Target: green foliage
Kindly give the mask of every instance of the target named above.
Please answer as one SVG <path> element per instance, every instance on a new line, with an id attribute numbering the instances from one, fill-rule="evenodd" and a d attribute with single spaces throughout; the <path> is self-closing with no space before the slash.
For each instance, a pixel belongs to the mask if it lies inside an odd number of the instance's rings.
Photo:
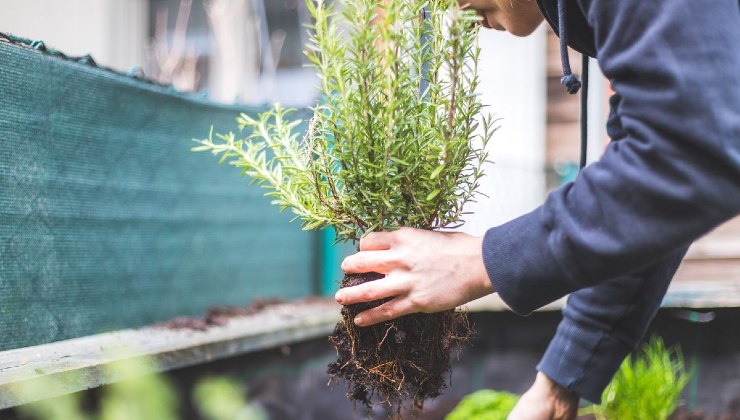
<path id="1" fill-rule="evenodd" d="M 48 379 L 50 380 L 39 382 L 23 382 L 13 387 L 12 392 L 17 396 L 28 401 L 35 401 L 32 403 L 23 405 L 18 407 L 18 411 L 25 416 L 32 419 L 43 420 L 89 420 L 90 418 L 81 407 L 79 399 L 76 395 L 65 395 L 51 399 L 47 399 L 56 386 L 60 386 L 56 380 Z"/>
<path id="2" fill-rule="evenodd" d="M 455 409 L 446 416 L 444 420 L 505 420 L 516 404 L 520 396 L 506 392 L 490 390 L 479 390 L 463 398 L 455 408 Z"/>
<path id="3" fill-rule="evenodd" d="M 105 367 L 103 376 L 114 381 L 111 385 L 105 387 L 101 398 L 100 412 L 97 416 L 89 415 L 82 409 L 78 394 L 71 394 L 49 399 L 50 394 L 54 395 L 55 389 L 64 389 L 64 383 L 77 383 L 83 380 L 74 374 L 66 374 L 63 378 L 43 377 L 22 383 L 11 390 L 20 399 L 34 402 L 20 406 L 18 410 L 29 418 L 40 420 L 86 420 L 94 418 L 104 420 L 156 419 L 163 420 L 177 420 L 177 395 L 164 376 L 153 374 L 152 360 L 146 358 L 121 356 L 120 360 Z"/>
<path id="4" fill-rule="evenodd" d="M 99 420 L 157 419 L 162 420 L 178 420 L 177 411 L 178 401 L 177 394 L 163 375 L 152 374 L 151 361 L 145 358 L 130 358 L 109 365 L 106 369 L 110 377 L 124 379 L 115 382 L 108 386 L 102 398 Z"/>
<path id="5" fill-rule="evenodd" d="M 248 405 L 245 398 L 247 392 L 242 385 L 234 381 L 227 378 L 217 377 L 202 379 L 196 386 L 193 393 L 193 397 L 201 417 L 208 420 L 266 420 L 268 417 L 266 413 L 256 407 Z"/>
<path id="6" fill-rule="evenodd" d="M 151 359 L 143 357 L 123 358 L 118 362 L 106 366 L 104 375 L 115 382 L 103 388 L 99 413 L 95 415 L 86 413 L 83 409 L 80 400 L 80 394 L 69 394 L 54 398 L 48 398 L 58 389 L 62 389 L 65 382 L 82 382 L 81 378 L 74 375 L 67 375 L 63 378 L 44 377 L 29 381 L 25 381 L 13 387 L 12 392 L 20 399 L 33 402 L 19 406 L 18 410 L 27 418 L 37 420 L 123 420 L 142 419 L 173 420 L 181 418 L 178 412 L 178 397 L 175 389 L 163 375 L 151 373 L 156 370 Z M 234 381 L 224 378 L 207 378 L 198 382 L 193 391 L 195 405 L 204 420 L 263 420 L 268 418 L 266 413 L 258 407 L 247 403 L 245 388 Z"/>
<path id="7" fill-rule="evenodd" d="M 662 338 L 654 337 L 644 346 L 641 354 L 633 360 L 629 357 L 625 359 L 615 377 L 603 393 L 601 405 L 592 407 L 597 419 L 663 420 L 668 418 L 678 406 L 681 392 L 691 378 L 691 373 L 686 371 L 682 355 L 679 348 L 666 348 Z"/>
<path id="8" fill-rule="evenodd" d="M 476 65 L 479 53 L 475 14 L 461 9 L 457 1 L 389 0 L 345 0 L 340 14 L 323 0 L 306 0 L 314 22 L 306 54 L 320 77 L 320 91 L 325 102 L 315 108 L 304 138 L 299 142 L 297 128 L 301 122 L 289 120 L 290 111 L 279 106 L 255 119 L 243 114 L 237 119 L 247 137 L 239 138 L 233 133 L 213 136 L 201 141 L 194 151 L 210 151 L 241 170 L 264 188 L 281 210 L 291 209 L 302 222 L 304 230 L 335 226 L 339 240 L 356 240 L 366 232 L 393 229 L 402 226 L 430 229 L 449 226 L 459 222 L 464 204 L 470 201 L 482 175 L 481 168 L 487 157 L 485 147 L 494 132 L 492 117 L 483 116 L 481 130 L 476 119 L 483 107 L 475 93 L 478 82 Z"/>

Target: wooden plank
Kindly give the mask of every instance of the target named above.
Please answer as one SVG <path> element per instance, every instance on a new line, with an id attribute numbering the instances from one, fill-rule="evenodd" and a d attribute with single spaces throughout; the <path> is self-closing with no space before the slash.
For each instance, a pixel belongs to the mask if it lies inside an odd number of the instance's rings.
<path id="1" fill-rule="evenodd" d="M 557 123 L 551 122 L 547 124 L 546 135 L 548 140 L 546 154 L 546 161 L 549 163 L 564 162 L 578 162 L 579 154 L 579 148 L 580 128 L 578 123 L 570 122 L 561 122 Z"/>
<path id="2" fill-rule="evenodd" d="M 177 330 L 158 327 L 125 330 L 8 351 L 0 352 L 0 409 L 30 402 L 13 394 L 10 389 L 19 384 L 44 383 L 50 378 L 59 383 L 43 397 L 48 398 L 92 388 L 122 379 L 111 375 L 104 366 L 120 360 L 145 356 L 150 359 L 149 372 L 165 371 L 329 335 L 339 318 L 339 306 L 330 299 L 316 299 L 309 301 L 271 306 L 254 315 L 232 318 L 225 325 L 212 327 L 205 331 Z M 701 308 L 740 307 L 740 277 L 728 281 L 674 281 L 661 305 L 666 308 Z M 509 310 L 497 295 L 491 295 L 466 305 L 470 312 Z M 562 309 L 567 299 L 563 298 L 539 310 L 556 311 Z"/>
<path id="3" fill-rule="evenodd" d="M 508 307 L 499 296 L 498 294 L 493 294 L 473 301 L 464 306 L 464 308 L 471 312 L 494 312 L 509 311 Z M 545 312 L 561 310 L 564 306 L 566 298 L 564 297 L 537 310 L 537 312 Z"/>
<path id="4" fill-rule="evenodd" d="M 690 308 L 694 309 L 740 307 L 740 277 L 729 281 L 712 281 L 708 280 L 698 281 L 674 281 L 671 285 L 662 303 L 662 307 L 669 308 Z"/>
<path id="5" fill-rule="evenodd" d="M 714 260 L 708 259 L 685 259 L 680 266 L 674 278 L 674 282 L 727 282 L 731 283 L 740 280 L 740 258 L 735 259 L 718 259 Z"/>
<path id="6" fill-rule="evenodd" d="M 329 335 L 339 318 L 339 306 L 331 300 L 322 299 L 309 302 L 277 305 L 269 307 L 254 315 L 233 318 L 224 325 L 212 327 L 204 331 L 178 330 L 156 327 L 124 330 L 13 350 L 0 352 L 0 409 L 19 405 L 30 401 L 22 400 L 11 392 L 12 386 L 22 384 L 45 383 L 50 379 L 57 381 L 61 386 L 50 389 L 47 398 L 92 388 L 122 379 L 111 377 L 104 367 L 108 364 L 121 360 L 145 356 L 151 358 L 150 371 L 165 371 Z"/>
<path id="7" fill-rule="evenodd" d="M 720 226 L 705 236 L 696 241 L 690 248 L 686 257 L 688 259 L 737 259 L 740 265 L 740 217 L 736 217 Z"/>
<path id="8" fill-rule="evenodd" d="M 707 280 L 693 281 L 684 280 L 672 282 L 662 303 L 661 308 L 713 308 L 740 307 L 740 277 L 734 279 L 718 281 Z M 489 311 L 505 311 L 509 309 L 496 293 L 469 303 L 466 307 L 470 312 Z M 538 311 L 558 311 L 564 307 L 567 299 L 563 298 L 539 309 Z"/>

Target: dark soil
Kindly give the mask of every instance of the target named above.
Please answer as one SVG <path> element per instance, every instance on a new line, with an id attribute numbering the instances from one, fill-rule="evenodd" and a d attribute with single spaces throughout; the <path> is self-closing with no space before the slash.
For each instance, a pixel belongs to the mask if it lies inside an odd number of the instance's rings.
<path id="1" fill-rule="evenodd" d="M 740 420 L 740 412 L 736 411 L 728 411 L 721 414 L 714 414 L 701 410 L 694 410 L 692 411 L 684 408 L 680 408 L 669 416 L 669 420 Z M 596 416 L 590 414 L 585 416 L 579 416 L 578 420 L 596 420 Z"/>
<path id="2" fill-rule="evenodd" d="M 327 371 L 333 380 L 343 380 L 349 384 L 348 398 L 363 405 L 369 410 L 374 400 L 394 408 L 399 412 L 406 401 L 413 401 L 415 408 L 422 409 L 424 400 L 436 397 L 446 388 L 450 369 L 450 356 L 452 348 L 456 349 L 473 334 L 466 314 L 452 310 L 433 314 L 413 314 L 369 327 L 357 327 L 352 320 L 357 314 L 386 302 L 387 299 L 361 304 L 345 306 L 341 310 L 342 318 L 329 338 L 337 353 L 338 360 L 330 364 Z M 345 275 L 340 287 L 348 287 L 383 278 L 378 272 L 354 275 Z"/>
<path id="3" fill-rule="evenodd" d="M 740 420 L 740 411 L 729 412 L 725 412 L 721 414 L 713 414 L 700 410 L 690 411 L 686 409 L 679 409 L 670 416 L 670 420 Z"/>
<path id="4" fill-rule="evenodd" d="M 155 325 L 155 327 L 173 329 L 187 329 L 200 331 L 204 331 L 213 326 L 222 326 L 226 324 L 228 320 L 235 317 L 252 315 L 258 313 L 268 307 L 277 304 L 285 303 L 285 301 L 279 298 L 268 298 L 264 299 L 254 299 L 247 307 L 217 305 L 208 308 L 205 317 L 185 316 L 178 317 Z"/>
<path id="5" fill-rule="evenodd" d="M 153 326 L 156 328 L 161 328 L 179 330 L 186 329 L 190 330 L 205 331 L 209 327 L 204 318 L 197 317 L 191 316 L 180 316 L 164 322 L 158 323 Z"/>

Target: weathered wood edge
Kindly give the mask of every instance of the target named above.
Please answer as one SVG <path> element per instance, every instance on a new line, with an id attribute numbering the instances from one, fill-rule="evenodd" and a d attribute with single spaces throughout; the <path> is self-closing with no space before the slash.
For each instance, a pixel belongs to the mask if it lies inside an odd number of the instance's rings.
<path id="1" fill-rule="evenodd" d="M 670 286 L 661 304 L 661 308 L 676 308 L 699 309 L 740 307 L 740 278 L 736 279 L 728 279 L 724 281 L 674 281 Z M 509 309 L 497 294 L 493 294 L 469 303 L 465 306 L 470 312 L 489 311 L 503 311 Z M 555 311 L 560 310 L 565 306 L 566 298 L 562 298 L 537 310 L 541 311 Z"/>
<path id="2" fill-rule="evenodd" d="M 152 327 L 112 332 L 8 351 L 0 352 L 0 410 L 33 401 L 13 395 L 11 388 L 20 384 L 47 383 L 50 379 L 56 383 L 43 397 L 50 398 L 96 387 L 123 379 L 115 377 L 105 369 L 106 365 L 125 359 L 146 357 L 150 372 L 166 371 L 303 341 L 329 335 L 339 318 L 339 307 L 331 298 L 296 304 L 284 304 L 270 307 L 255 315 L 233 318 L 225 326 L 213 327 L 205 331 L 180 330 Z M 740 307 L 740 279 L 728 281 L 683 281 L 672 284 L 662 304 L 663 308 L 709 308 Z M 469 312 L 504 311 L 508 308 L 497 295 L 491 295 L 465 305 Z M 561 299 L 539 310 L 556 311 L 563 308 L 566 299 Z"/>
<path id="3" fill-rule="evenodd" d="M 276 305 L 254 315 L 232 318 L 226 325 L 212 327 L 205 331 L 175 330 L 157 327 L 123 330 L 8 351 L 0 352 L 0 409 L 16 406 L 33 401 L 14 394 L 11 388 L 21 385 L 44 385 L 52 381 L 55 386 L 50 389 L 47 385 L 43 398 L 49 398 L 92 388 L 120 380 L 105 369 L 106 365 L 126 359 L 141 358 L 146 361 L 147 371 L 161 372 L 303 341 L 329 335 L 339 318 L 339 306 L 330 300 L 305 303 Z"/>

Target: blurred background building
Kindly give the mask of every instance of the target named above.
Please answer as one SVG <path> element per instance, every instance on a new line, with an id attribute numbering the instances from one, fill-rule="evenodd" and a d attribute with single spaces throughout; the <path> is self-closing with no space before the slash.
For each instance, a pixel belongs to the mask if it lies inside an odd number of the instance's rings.
<path id="1" fill-rule="evenodd" d="M 339 275 L 339 257 L 323 236 L 305 233 L 268 205 L 257 188 L 249 189 L 229 169 L 189 152 L 190 138 L 207 134 L 209 126 L 226 127 L 245 106 L 278 102 L 300 108 L 314 105 L 316 77 L 303 55 L 309 16 L 302 0 L 2 0 L 0 31 L 40 41 L 73 57 L 91 54 L 97 64 L 127 74 L 146 77 L 183 92 L 198 92 L 187 96 L 99 71 L 0 43 L 6 60 L 0 78 L 10 93 L 0 92 L 0 141 L 18 146 L 0 149 L 0 330 L 11 332 L 0 338 L 0 357 L 0 404 L 3 408 L 3 368 L 41 372 L 34 363 L 45 356 L 28 346 L 126 328 L 136 328 L 181 315 L 197 315 L 211 307 L 274 296 L 290 299 L 312 295 L 330 296 Z M 481 186 L 482 196 L 467 209 L 472 212 L 462 230 L 477 234 L 539 206 L 549 191 L 576 178 L 579 156 L 579 97 L 567 95 L 560 83 L 561 72 L 557 39 L 545 24 L 530 37 L 518 38 L 497 31 L 481 31 L 480 96 L 500 122 L 490 146 L 491 164 Z M 735 334 L 740 293 L 740 219 L 735 219 L 693 245 L 669 291 L 657 324 L 687 346 L 687 360 L 703 364 L 687 399 L 707 408 L 736 401 L 740 392 Z M 288 364 L 291 344 L 314 337 L 309 347 L 297 343 L 293 371 L 314 376 L 286 381 L 308 401 L 321 401 L 327 360 L 324 329 L 333 329 L 335 306 L 316 310 L 323 318 L 313 330 L 283 314 L 277 317 L 289 324 L 257 338 L 256 348 L 241 331 L 219 348 L 185 333 L 179 336 L 189 347 L 172 351 L 167 369 L 189 366 L 263 349 L 264 353 L 218 362 L 225 372 L 242 365 L 255 390 L 268 394 L 279 388 L 270 364 Z M 562 300 L 525 319 L 506 313 L 502 302 L 483 302 L 478 308 L 485 339 L 462 372 L 462 390 L 503 383 L 512 390 L 524 390 L 535 364 L 559 320 Z M 589 162 L 597 160 L 608 140 L 604 129 L 609 87 L 595 62 L 591 66 L 589 100 Z M 102 348 L 94 336 L 80 358 L 86 367 Z M 144 342 L 169 345 L 173 337 L 148 330 Z M 48 366 L 70 364 L 55 348 Z M 578 54 L 571 52 L 575 74 L 580 74 Z M 198 368 L 179 370 L 184 382 Z M 77 343 L 63 348 L 78 358 Z M 48 93 L 55 101 L 39 100 Z M 322 402 L 330 408 L 336 399 Z"/>
<path id="2" fill-rule="evenodd" d="M 92 54 L 97 63 L 125 72 L 132 70 L 182 91 L 204 92 L 213 100 L 226 103 L 259 104 L 279 101 L 290 106 L 311 106 L 315 99 L 315 76 L 312 69 L 305 67 L 306 61 L 302 51 L 307 39 L 308 14 L 303 0 L 96 0 L 44 1 L 4 0 L 0 23 L 1 30 L 32 39 L 43 39 L 48 45 L 72 55 Z M 481 32 L 481 93 L 483 100 L 500 120 L 500 129 L 494 138 L 491 153 L 494 164 L 482 188 L 489 197 L 470 207 L 478 214 L 469 217 L 466 230 L 477 233 L 533 208 L 541 202 L 547 190 L 575 176 L 578 148 L 577 98 L 567 98 L 548 72 L 557 55 L 547 54 L 552 35 L 543 26 L 532 37 L 518 38 L 492 31 Z M 601 131 L 604 99 L 603 84 L 594 83 L 592 103 L 598 104 L 592 120 L 596 135 L 593 150 L 600 150 L 606 137 Z M 556 106 L 548 106 L 547 94 L 556 99 Z"/>
<path id="3" fill-rule="evenodd" d="M 20 0 L 4 1 L 0 24 L 3 31 L 30 38 L 43 40 L 49 45 L 71 55 L 91 54 L 97 63 L 125 72 L 134 67 L 142 68 L 146 76 L 167 84 L 171 83 L 180 91 L 206 91 L 213 100 L 224 102 L 259 103 L 278 100 L 294 105 L 308 105 L 312 98 L 312 72 L 304 67 L 303 46 L 305 42 L 307 12 L 301 0 L 73 0 L 62 2 L 47 0 L 31 2 Z"/>
<path id="4" fill-rule="evenodd" d="M 44 40 L 48 45 L 71 55 L 91 54 L 99 65 L 109 66 L 121 72 L 137 72 L 182 91 L 203 92 L 212 100 L 225 103 L 258 104 L 280 102 L 290 106 L 311 106 L 315 100 L 315 73 L 306 64 L 302 50 L 307 41 L 308 14 L 303 0 L 69 0 L 62 2 L 51 0 L 3 0 L 0 30 L 28 38 Z M 518 38 L 494 31 L 481 31 L 480 95 L 499 120 L 500 127 L 491 145 L 490 157 L 496 163 L 490 167 L 481 189 L 488 196 L 469 206 L 473 212 L 463 230 L 480 234 L 488 227 L 506 221 L 539 205 L 548 191 L 573 179 L 577 173 L 579 126 L 579 97 L 567 95 L 559 82 L 560 70 L 557 37 L 544 25 L 530 37 Z M 592 66 L 589 113 L 589 161 L 597 160 L 607 141 L 604 125 L 607 108 L 608 85 L 595 62 Z M 738 255 L 738 221 L 725 228 L 733 233 L 719 245 L 706 245 L 724 255 Z M 575 72 L 580 73 L 578 56 L 571 51 Z"/>
<path id="5" fill-rule="evenodd" d="M 0 30 L 24 37 L 44 40 L 48 45 L 72 55 L 92 54 L 97 63 L 124 72 L 139 73 L 182 91 L 203 92 L 212 100 L 224 103 L 259 104 L 276 102 L 299 107 L 312 106 L 315 100 L 315 73 L 306 64 L 302 50 L 307 41 L 308 14 L 303 0 L 69 0 L 62 2 L 51 0 L 3 0 L 3 11 L 0 15 Z M 530 37 L 518 38 L 495 31 L 481 31 L 480 95 L 499 120 L 499 129 L 491 145 L 490 156 L 495 163 L 489 167 L 481 189 L 487 196 L 471 204 L 464 231 L 481 235 L 488 227 L 505 222 L 540 205 L 548 191 L 574 179 L 578 169 L 579 97 L 567 95 L 559 82 L 561 75 L 557 38 L 545 24 Z M 740 224 L 737 220 L 720 229 L 720 233 L 703 240 L 689 256 L 702 255 L 702 265 L 723 266 L 722 275 L 740 276 Z M 597 160 L 608 140 L 604 129 L 609 88 L 595 61 L 591 68 L 591 85 L 589 103 L 589 161 Z M 578 55 L 571 50 L 575 73 L 580 73 Z"/>

